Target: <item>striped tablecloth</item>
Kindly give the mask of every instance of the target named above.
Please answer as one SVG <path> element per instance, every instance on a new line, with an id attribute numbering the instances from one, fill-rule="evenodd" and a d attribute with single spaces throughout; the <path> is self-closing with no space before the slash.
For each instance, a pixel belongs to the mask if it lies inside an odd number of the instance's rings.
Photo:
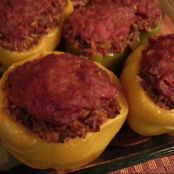
<path id="1" fill-rule="evenodd" d="M 147 162 L 133 166 L 110 173 L 111 174 L 118 174 L 125 173 L 123 174 L 130 173 L 147 173 L 160 174 L 167 173 L 171 174 L 174 173 L 174 155 L 170 155 L 172 156 L 168 156 L 166 157 L 160 158 L 153 160 L 151 160 Z"/>

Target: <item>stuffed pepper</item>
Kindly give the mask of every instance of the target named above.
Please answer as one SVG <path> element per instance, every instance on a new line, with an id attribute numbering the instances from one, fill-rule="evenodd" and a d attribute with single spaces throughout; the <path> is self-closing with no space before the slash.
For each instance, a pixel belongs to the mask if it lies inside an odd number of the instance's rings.
<path id="1" fill-rule="evenodd" d="M 71 13 L 73 9 L 72 2 L 69 0 L 30 0 L 32 1 L 26 0 L 2 0 L 0 3 L 0 60 L 0 64 L 6 67 L 10 65 L 15 62 L 25 59 L 35 54 L 38 54 L 44 51 L 49 51 L 55 49 L 59 43 L 61 38 L 63 23 L 67 16 Z"/>
<path id="2" fill-rule="evenodd" d="M 76 9 L 74 13 L 70 16 L 65 25 L 64 28 L 63 36 L 65 44 L 65 50 L 78 55 L 82 55 L 89 56 L 93 60 L 97 61 L 101 63 L 105 66 L 113 70 L 118 65 L 126 58 L 130 51 L 130 47 L 132 48 L 139 44 L 140 39 L 144 42 L 147 37 L 147 33 L 154 33 L 153 29 L 157 30 L 160 22 L 162 13 L 160 9 L 157 5 L 150 1 L 143 1 L 143 0 L 138 3 L 133 2 L 132 0 L 130 4 L 126 1 L 118 1 L 112 2 L 108 1 L 104 3 L 93 3 L 85 7 L 80 8 Z"/>
<path id="3" fill-rule="evenodd" d="M 101 63 L 107 67 L 112 69 L 120 60 L 120 59 L 125 53 L 127 56 L 127 47 L 129 43 L 137 38 L 137 33 L 135 29 L 134 31 L 133 25 L 136 19 L 134 14 L 130 8 L 126 7 L 118 7 L 114 4 L 110 3 L 106 5 L 101 4 L 97 4 L 88 6 L 87 7 L 79 8 L 70 16 L 67 22 L 64 27 L 63 37 L 65 44 L 65 50 L 78 55 L 83 55 L 87 56 L 91 59 L 97 61 Z"/>
<path id="4" fill-rule="evenodd" d="M 119 130 L 125 121 L 128 109 L 127 105 L 118 80 L 114 74 L 107 70 L 102 66 L 84 58 L 74 56 L 67 53 L 58 53 L 54 52 L 49 54 L 40 56 L 39 58 L 22 62 L 15 64 L 3 75 L 0 86 L 0 132 L 3 142 L 10 153 L 17 159 L 23 163 L 31 167 L 41 169 L 51 168 L 64 171 L 76 168 L 86 164 L 97 158 L 104 150 L 111 140 Z"/>
<path id="5" fill-rule="evenodd" d="M 142 135 L 150 136 L 163 134 L 166 133 L 170 133 L 174 131 L 174 35 L 169 35 L 165 36 L 161 36 L 158 38 L 150 40 L 147 46 L 143 46 L 134 51 L 132 55 L 128 59 L 125 64 L 124 70 L 121 75 L 121 80 L 124 91 L 127 98 L 128 102 L 130 108 L 128 118 L 128 122 L 131 128 L 136 132 Z"/>

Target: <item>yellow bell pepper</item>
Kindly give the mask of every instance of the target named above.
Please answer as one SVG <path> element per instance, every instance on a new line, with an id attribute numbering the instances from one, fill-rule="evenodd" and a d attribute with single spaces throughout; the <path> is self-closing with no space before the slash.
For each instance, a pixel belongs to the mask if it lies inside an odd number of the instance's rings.
<path id="1" fill-rule="evenodd" d="M 18 52 L 7 50 L 1 47 L 0 48 L 0 64 L 1 64 L 5 67 L 7 67 L 16 62 L 21 61 L 21 60 L 30 58 L 33 55 L 38 55 L 42 52 L 47 51 L 51 51 L 55 49 L 57 47 L 61 40 L 62 30 L 65 20 L 73 11 L 73 6 L 71 0 L 68 0 L 67 7 L 66 7 L 62 16 L 61 22 L 60 26 L 56 28 L 51 31 L 46 35 L 43 36 L 40 40 L 39 44 L 28 50 L 22 52 Z"/>
<path id="2" fill-rule="evenodd" d="M 14 70 L 17 66 L 21 65 L 27 61 L 32 61 L 33 57 L 32 59 L 23 61 L 12 65 L 4 74 L 0 82 L 0 134 L 3 142 L 8 151 L 17 159 L 23 163 L 31 167 L 39 169 L 44 169 L 51 168 L 56 169 L 60 171 L 64 171 L 74 169 L 86 164 L 92 161 L 98 157 L 104 150 L 111 140 L 121 128 L 126 119 L 127 114 L 128 110 L 127 103 L 123 94 L 121 90 L 118 96 L 118 102 L 121 108 L 120 114 L 113 119 L 108 119 L 101 127 L 101 131 L 93 133 L 88 133 L 85 138 L 77 138 L 71 139 L 67 142 L 63 143 L 48 143 L 42 140 L 32 133 L 29 130 L 19 123 L 15 121 L 8 111 L 7 106 L 8 101 L 7 100 L 6 95 L 3 89 L 4 88 L 4 84 L 10 72 Z M 108 73 L 113 83 L 117 84 L 121 89 L 119 81 L 113 73 L 105 69 L 104 67 L 97 63 L 97 65 Z M 64 54 L 62 53 L 55 53 L 56 54 Z"/>
<path id="3" fill-rule="evenodd" d="M 141 62 L 142 51 L 147 47 L 145 46 L 141 46 L 133 52 L 127 60 L 125 64 L 125 66 L 121 75 L 121 82 L 126 96 L 128 101 L 129 109 L 128 118 L 128 122 L 130 126 L 133 130 L 139 134 L 146 136 L 151 136 L 158 135 L 166 133 L 171 133 L 174 129 L 174 109 L 170 110 L 165 109 L 161 108 L 155 104 L 148 94 L 143 88 L 139 82 L 139 79 L 138 74 L 141 67 L 140 60 Z"/>

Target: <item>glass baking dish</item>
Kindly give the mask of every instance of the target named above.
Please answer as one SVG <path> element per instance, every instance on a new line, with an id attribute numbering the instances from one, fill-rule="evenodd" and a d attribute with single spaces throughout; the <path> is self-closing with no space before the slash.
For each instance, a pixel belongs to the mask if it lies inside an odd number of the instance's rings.
<path id="1" fill-rule="evenodd" d="M 120 169 L 143 162 L 159 157 L 160 157 L 174 153 L 174 139 L 172 136 L 164 135 L 153 137 L 146 137 L 140 136 L 131 131 L 126 124 L 125 124 L 119 134 L 114 138 L 110 144 L 99 158 L 90 164 L 70 172 L 76 174 L 87 174 L 87 173 L 91 174 L 100 173 L 100 174 L 113 171 Z M 161 34 L 165 34 L 174 33 L 174 0 L 159 0 L 161 7 L 164 11 L 164 24 L 162 28 Z M 14 168 L 9 171 L 0 171 L 1 174 L 58 174 L 58 171 L 48 170 L 37 170 L 29 168 L 23 165 L 19 165 L 18 167 Z"/>

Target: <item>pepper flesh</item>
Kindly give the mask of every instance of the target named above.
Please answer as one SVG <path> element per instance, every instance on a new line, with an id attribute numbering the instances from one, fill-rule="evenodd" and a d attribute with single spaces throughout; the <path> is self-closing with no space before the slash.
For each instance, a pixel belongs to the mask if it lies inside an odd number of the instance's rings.
<path id="1" fill-rule="evenodd" d="M 61 40 L 62 30 L 63 25 L 66 19 L 73 11 L 73 6 L 71 1 L 69 0 L 68 0 L 67 5 L 67 6 L 65 9 L 63 14 L 62 15 L 62 21 L 59 27 L 56 28 L 51 31 L 46 35 L 42 37 L 38 45 L 35 46 L 29 50 L 28 50 L 21 52 L 10 51 L 0 47 L 0 64 L 1 64 L 5 67 L 7 67 L 16 62 L 20 61 L 24 59 L 27 59 L 34 55 L 39 55 L 41 52 L 50 51 L 54 50 L 59 44 Z"/>
<path id="2" fill-rule="evenodd" d="M 92 133 L 88 133 L 85 138 L 78 138 L 72 139 L 67 142 L 63 143 L 47 143 L 42 140 L 30 132 L 29 130 L 13 119 L 7 109 L 7 101 L 6 96 L 3 90 L 3 87 L 9 73 L 13 70 L 19 65 L 23 64 L 27 60 L 17 63 L 11 66 L 3 76 L 0 83 L 0 132 L 2 140 L 6 147 L 9 152 L 17 159 L 27 165 L 34 168 L 43 169 L 51 168 L 64 171 L 73 169 L 79 167 L 88 163 L 92 161 L 98 157 L 104 150 L 111 140 L 120 129 L 124 122 L 125 122 L 128 110 L 127 103 L 121 90 L 117 98 L 120 108 L 120 114 L 113 119 L 108 119 L 101 127 L 99 132 Z M 97 64 L 100 68 L 107 71 L 112 81 L 120 88 L 119 81 L 113 73 L 107 70 L 101 65 Z"/>
<path id="3" fill-rule="evenodd" d="M 20 162 L 16 160 L 8 153 L 4 147 L 4 146 L 1 141 L 0 139 L 0 170 L 6 171 L 4 170 L 9 170 L 14 167 L 20 164 Z"/>
<path id="4" fill-rule="evenodd" d="M 133 130 L 139 134 L 146 136 L 152 136 L 167 133 L 172 134 L 170 133 L 174 131 L 174 109 L 170 110 L 164 109 L 156 105 L 147 93 L 143 88 L 139 82 L 138 75 L 140 67 L 141 56 L 143 51 L 146 47 L 145 46 L 141 46 L 134 51 L 127 60 L 125 64 L 125 66 L 121 75 L 121 83 L 128 101 L 129 107 L 128 122 L 130 126 Z"/>

